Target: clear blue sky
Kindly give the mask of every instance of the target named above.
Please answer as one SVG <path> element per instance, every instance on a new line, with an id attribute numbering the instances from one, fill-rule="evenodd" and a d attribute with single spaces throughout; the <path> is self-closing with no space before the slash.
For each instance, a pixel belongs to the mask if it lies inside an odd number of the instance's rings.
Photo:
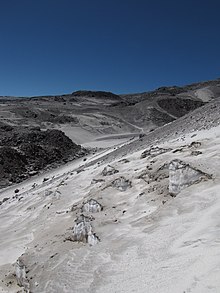
<path id="1" fill-rule="evenodd" d="M 214 0 L 119 0 L 0 0 L 0 95 L 30 96 L 35 95 L 69 93 L 80 89 L 103 90 L 119 93 L 140 92 L 147 91 L 163 85 L 181 85 L 203 80 L 214 79 L 220 77 L 220 0 Z"/>

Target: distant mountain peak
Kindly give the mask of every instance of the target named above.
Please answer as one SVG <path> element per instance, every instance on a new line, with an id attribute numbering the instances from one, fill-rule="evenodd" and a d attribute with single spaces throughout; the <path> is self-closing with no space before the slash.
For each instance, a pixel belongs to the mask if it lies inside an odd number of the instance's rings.
<path id="1" fill-rule="evenodd" d="M 73 96 L 89 97 L 104 98 L 108 98 L 121 99 L 120 96 L 115 94 L 111 92 L 102 91 L 98 91 L 82 90 L 78 90 L 80 91 L 76 91 L 71 94 Z"/>

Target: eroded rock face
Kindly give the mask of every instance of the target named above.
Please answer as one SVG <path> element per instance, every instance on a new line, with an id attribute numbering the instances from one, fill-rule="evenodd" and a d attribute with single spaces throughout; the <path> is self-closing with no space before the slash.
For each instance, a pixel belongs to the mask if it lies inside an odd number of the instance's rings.
<path id="1" fill-rule="evenodd" d="M 108 165 L 103 169 L 102 174 L 104 176 L 109 176 L 119 172 L 119 171 L 115 169 L 115 168 L 110 165 Z"/>
<path id="2" fill-rule="evenodd" d="M 89 243 L 89 245 L 93 245 L 97 243 L 98 243 L 99 239 L 93 231 L 91 223 L 91 219 L 90 217 L 86 217 L 83 215 L 82 215 L 76 219 L 75 224 L 73 228 L 73 236 L 74 236 L 73 240 L 76 241 L 87 243 Z"/>
<path id="3" fill-rule="evenodd" d="M 130 180 L 128 180 L 122 176 L 116 179 L 112 182 L 112 186 L 116 188 L 121 191 L 126 191 L 126 189 L 131 187 L 132 185 Z"/>
<path id="4" fill-rule="evenodd" d="M 171 161 L 169 167 L 169 193 L 174 196 L 175 196 L 182 190 L 189 186 L 202 180 L 203 179 L 207 179 L 209 176 L 201 171 L 196 169 L 192 167 L 188 164 L 184 162 L 177 159 Z"/>
<path id="5" fill-rule="evenodd" d="M 102 211 L 103 209 L 102 205 L 100 204 L 95 200 L 94 199 L 90 199 L 90 200 L 83 204 L 82 209 L 82 211 L 86 212 L 90 212 L 94 213 Z"/>
<path id="6" fill-rule="evenodd" d="M 30 289 L 29 283 L 26 276 L 26 268 L 22 260 L 19 258 L 16 262 L 15 267 L 15 271 L 17 282 L 17 283 L 19 286 L 24 288 L 24 292 L 29 293 L 30 291 L 29 287 Z"/>

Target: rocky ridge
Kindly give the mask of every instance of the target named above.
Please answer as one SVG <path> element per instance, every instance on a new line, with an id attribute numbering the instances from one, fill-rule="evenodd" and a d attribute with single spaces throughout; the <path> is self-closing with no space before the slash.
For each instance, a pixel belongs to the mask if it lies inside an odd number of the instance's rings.
<path id="1" fill-rule="evenodd" d="M 11 126 L 1 124 L 0 131 L 0 187 L 4 187 L 13 183 L 18 183 L 31 176 L 38 174 L 39 171 L 49 167 L 54 167 L 58 165 L 80 157 L 86 154 L 86 150 L 81 148 L 81 146 L 74 143 L 60 130 L 50 130 L 42 131 L 38 128 L 11 127 Z"/>

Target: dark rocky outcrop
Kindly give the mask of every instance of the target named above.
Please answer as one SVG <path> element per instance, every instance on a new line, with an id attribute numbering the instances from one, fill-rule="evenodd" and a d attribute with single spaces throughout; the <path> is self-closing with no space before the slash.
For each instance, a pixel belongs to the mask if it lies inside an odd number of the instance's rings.
<path id="1" fill-rule="evenodd" d="M 61 131 L 57 130 L 52 130 L 42 131 L 39 129 L 15 127 L 9 131 L 0 131 L 0 187 L 4 187 L 11 183 L 17 183 L 31 176 L 40 170 L 46 167 L 55 165 L 66 162 L 77 157 L 82 156 L 85 150 L 81 149 L 81 146 L 74 143 Z"/>
<path id="2" fill-rule="evenodd" d="M 175 120 L 175 118 L 171 116 L 167 113 L 162 112 L 155 108 L 151 108 L 153 109 L 150 109 L 150 113 L 149 118 L 150 118 L 149 120 L 153 122 L 157 127 L 163 126 L 163 125 L 171 122 Z"/>
<path id="3" fill-rule="evenodd" d="M 110 165 L 108 165 L 103 169 L 102 174 L 104 176 L 108 176 L 118 173 L 119 171 Z"/>
<path id="4" fill-rule="evenodd" d="M 171 151 L 171 149 L 167 149 L 158 147 L 152 147 L 146 150 L 141 154 L 141 158 L 144 158 L 148 157 L 148 156 L 152 158 L 167 152 L 170 151 Z"/>
<path id="5" fill-rule="evenodd" d="M 111 92 L 99 91 L 92 91 L 80 90 L 82 91 L 77 91 L 72 93 L 71 96 L 82 97 L 88 97 L 92 98 L 90 97 L 101 98 L 109 98 L 119 100 L 121 100 L 120 96 L 117 95 Z"/>
<path id="6" fill-rule="evenodd" d="M 27 167 L 26 169 L 27 164 L 27 160 L 25 156 L 17 151 L 16 149 L 9 147 L 1 147 L 0 150 L 0 187 L 8 186 L 7 185 L 10 181 L 15 183 L 19 182 L 23 179 L 25 179 L 25 175 L 23 174 L 27 173 Z"/>
<path id="7" fill-rule="evenodd" d="M 203 106 L 205 104 L 204 102 L 191 99 L 190 98 L 186 99 L 176 97 L 174 98 L 159 99 L 157 102 L 159 106 L 170 114 L 176 117 L 180 117 L 194 110 L 199 107 Z"/>
<path id="8" fill-rule="evenodd" d="M 9 125 L 2 122 L 0 122 L 0 132 L 5 131 L 12 131 L 13 129 L 13 127 Z"/>

